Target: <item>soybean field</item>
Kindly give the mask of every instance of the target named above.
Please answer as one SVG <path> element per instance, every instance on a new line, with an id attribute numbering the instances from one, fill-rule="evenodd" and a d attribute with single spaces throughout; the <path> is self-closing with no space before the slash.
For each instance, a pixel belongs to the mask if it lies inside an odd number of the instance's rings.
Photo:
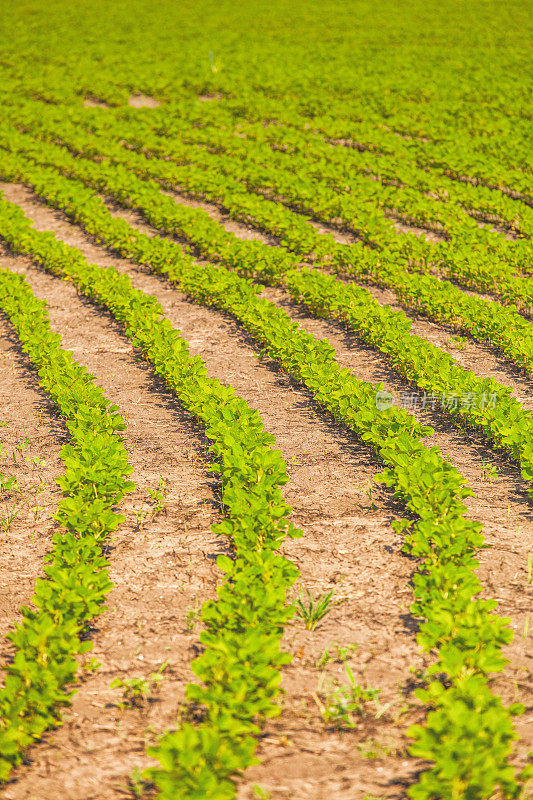
<path id="1" fill-rule="evenodd" d="M 0 1 L 0 797 L 6 800 L 150 800 L 525 800 L 531 796 L 533 741 L 533 217 L 530 5 L 522 0 L 376 0 L 242 1 Z"/>

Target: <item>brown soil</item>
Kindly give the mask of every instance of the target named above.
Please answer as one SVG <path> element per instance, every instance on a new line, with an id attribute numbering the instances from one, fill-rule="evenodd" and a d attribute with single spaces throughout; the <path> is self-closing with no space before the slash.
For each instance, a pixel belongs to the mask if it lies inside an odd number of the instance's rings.
<path id="1" fill-rule="evenodd" d="M 437 230 L 434 228 L 417 226 L 413 224 L 403 221 L 399 217 L 395 217 L 391 214 L 387 214 L 399 234 L 408 233 L 413 233 L 419 237 L 423 236 L 429 241 L 437 243 L 447 240 L 449 237 L 445 232 Z"/>
<path id="2" fill-rule="evenodd" d="M 492 184 L 480 179 L 465 175 L 459 175 L 452 172 L 444 172 L 450 179 L 465 183 L 468 183 L 474 186 L 482 185 L 495 191 L 499 191 L 515 200 L 519 200 L 530 206 L 533 206 L 533 202 L 530 196 L 521 192 L 509 188 L 509 187 Z"/>
<path id="3" fill-rule="evenodd" d="M 235 220 L 230 217 L 225 211 L 215 204 L 197 199 L 193 199 L 185 194 L 175 191 L 163 190 L 163 193 L 172 198 L 178 203 L 193 208 L 200 209 L 207 212 L 211 218 L 221 223 L 226 230 L 243 239 L 259 241 L 266 245 L 275 246 L 277 242 L 275 238 L 266 234 L 251 226 Z"/>
<path id="4" fill-rule="evenodd" d="M 134 108 L 142 108 L 144 107 L 153 108 L 161 106 L 161 102 L 152 97 L 142 94 L 134 94 L 129 97 L 128 101 L 128 105 Z"/>
<path id="5" fill-rule="evenodd" d="M 435 243 L 439 243 L 447 238 L 444 234 L 432 229 L 420 227 L 401 221 L 399 217 L 392 214 L 387 214 L 392 228 L 400 235 L 406 233 L 413 233 L 419 237 L 423 235 L 427 240 Z M 354 231 L 346 229 L 342 223 L 337 228 L 332 224 L 327 224 L 314 220 L 309 220 L 310 224 L 321 233 L 328 233 L 334 236 L 335 240 L 339 243 L 344 244 L 352 244 L 362 239 Z"/>
<path id="6" fill-rule="evenodd" d="M 83 104 L 85 108 L 110 108 L 109 104 L 102 100 L 98 98 L 91 96 L 87 96 L 84 100 Z"/>
<path id="7" fill-rule="evenodd" d="M 519 241 L 524 239 L 520 232 L 512 230 L 511 229 L 500 224 L 499 218 L 495 216 L 484 214 L 482 218 L 477 216 L 477 222 L 479 227 L 489 227 L 490 230 L 503 236 L 510 241 Z M 476 216 L 472 211 L 471 216 Z"/>
<path id="8" fill-rule="evenodd" d="M 63 240 L 80 248 L 91 261 L 129 272 L 135 285 L 160 298 L 164 312 L 206 362 L 210 374 L 233 386 L 258 412 L 284 454 L 292 478 L 284 494 L 294 510 L 293 519 L 304 531 L 303 539 L 287 542 L 282 550 L 302 571 L 294 594 L 304 587 L 315 593 L 334 589 L 334 599 L 342 600 L 312 632 L 296 620 L 287 627 L 283 645 L 295 658 L 282 677 L 285 695 L 281 717 L 266 724 L 258 752 L 263 764 L 248 771 L 240 786 L 240 799 L 253 798 L 252 785 L 257 782 L 277 798 L 360 800 L 367 794 L 399 798 L 421 765 L 406 756 L 405 730 L 424 715 L 412 693 L 417 673 L 427 663 L 416 646 L 416 624 L 407 611 L 412 598 L 408 580 L 416 564 L 400 554 L 402 543 L 389 524 L 402 511 L 385 490 L 368 483 L 380 467 L 366 447 L 312 404 L 308 394 L 282 374 L 273 362 L 255 359 L 253 346 L 230 317 L 189 303 L 181 293 L 129 262 L 112 256 L 58 214 L 37 203 L 25 188 L 6 186 L 6 197 L 20 204 L 40 229 L 54 230 Z M 98 376 L 107 396 L 119 405 L 129 424 L 125 438 L 135 470 L 136 492 L 123 503 L 128 520 L 118 533 L 110 557 L 115 588 L 93 634 L 94 653 L 103 667 L 83 680 L 63 726 L 30 751 L 29 764 L 17 770 L 4 795 L 9 800 L 50 797 L 59 792 L 73 800 L 121 797 L 131 767 L 145 765 L 144 742 L 173 725 L 198 642 L 198 627 L 188 633 L 186 611 L 211 596 L 220 576 L 213 559 L 228 546 L 211 535 L 209 528 L 219 517 L 215 487 L 204 471 L 205 450 L 200 430 L 144 365 L 107 315 L 75 294 L 70 284 L 44 275 L 23 258 L 11 257 L 8 266 L 27 275 L 38 294 L 49 300 L 53 327 L 65 337 L 65 345 Z M 518 697 L 533 710 L 528 692 L 533 664 L 522 635 L 527 611 L 527 554 L 532 548 L 533 526 L 524 486 L 517 469 L 500 455 L 494 454 L 477 434 L 466 435 L 453 429 L 445 418 L 429 411 L 415 412 L 437 430 L 433 438 L 464 474 L 478 496 L 469 502 L 471 516 L 483 522 L 491 549 L 481 552 L 480 577 L 490 596 L 500 599 L 500 613 L 510 616 L 517 635 L 509 650 L 512 665 L 495 685 L 507 702 Z M 392 705 L 378 713 L 372 705 L 353 731 L 340 733 L 325 727 L 320 716 L 321 692 L 332 678 L 346 682 L 335 644 L 358 644 L 348 661 L 359 684 L 381 689 L 380 703 Z M 341 364 L 399 394 L 407 388 L 381 355 L 367 349 L 333 323 L 313 320 L 277 289 L 267 289 L 265 295 L 282 306 L 312 333 L 330 339 Z M 161 690 L 139 709 L 117 709 L 121 691 L 108 689 L 112 678 L 146 675 L 168 659 L 169 665 Z M 160 476 L 167 481 L 167 514 L 152 518 L 147 488 L 154 488 Z M 517 380 L 499 364 L 483 363 L 470 346 L 458 354 L 477 363 L 478 369 L 501 369 L 506 382 Z M 517 761 L 524 763 L 527 715 L 517 722 L 522 736 Z M 316 664 L 327 647 L 334 658 L 320 669 Z M 138 225 L 136 215 L 126 211 L 121 215 Z M 148 512 L 139 531 L 138 510 Z M 435 326 L 427 334 L 449 337 Z M 489 476 L 490 467 L 499 470 L 495 481 Z M 515 391 L 526 393 L 520 382 Z"/>

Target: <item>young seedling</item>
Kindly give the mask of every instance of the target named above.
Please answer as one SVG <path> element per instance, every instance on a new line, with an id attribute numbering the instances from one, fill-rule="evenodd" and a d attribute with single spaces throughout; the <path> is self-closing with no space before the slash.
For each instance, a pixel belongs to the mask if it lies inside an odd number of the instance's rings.
<path id="1" fill-rule="evenodd" d="M 24 460 L 26 452 L 28 452 L 29 448 L 29 442 L 27 438 L 26 438 L 23 444 L 19 445 L 16 446 L 13 455 L 16 461 L 16 457 L 15 453 L 18 451 L 21 456 Z"/>
<path id="2" fill-rule="evenodd" d="M 188 632 L 192 632 L 200 616 L 202 607 L 201 604 L 196 607 L 187 609 L 186 614 L 186 627 Z"/>
<path id="3" fill-rule="evenodd" d="M 337 656 L 336 660 L 341 663 L 345 663 L 353 652 L 357 649 L 358 645 L 356 644 L 349 644 L 344 647 L 336 643 L 337 652 Z"/>
<path id="4" fill-rule="evenodd" d="M 376 510 L 376 506 L 373 498 L 372 493 L 374 486 L 372 480 L 368 480 L 368 482 L 363 485 L 360 495 L 363 494 L 367 497 L 370 503 L 371 510 Z"/>
<path id="5" fill-rule="evenodd" d="M 530 551 L 528 554 L 527 565 L 527 581 L 528 585 L 531 585 L 533 580 L 533 555 Z"/>
<path id="6" fill-rule="evenodd" d="M 8 533 L 14 521 L 19 513 L 19 509 L 17 509 L 16 504 L 13 504 L 10 509 L 7 510 L 5 514 L 0 514 L 0 527 L 4 533 Z"/>
<path id="7" fill-rule="evenodd" d="M 408 712 L 409 712 L 412 706 L 409 704 L 403 703 L 394 713 L 392 716 L 392 721 L 393 725 L 397 726 L 400 721 L 402 716 Z"/>
<path id="8" fill-rule="evenodd" d="M 331 684 L 328 692 L 325 697 L 322 709 L 322 715 L 324 722 L 331 725 L 340 730 L 344 728 L 353 729 L 357 723 L 357 718 L 363 715 L 366 702 L 373 701 L 377 706 L 377 697 L 380 690 L 374 689 L 365 689 L 357 684 L 354 676 L 349 666 L 345 664 L 345 670 L 348 681 L 344 686 L 335 681 Z"/>
<path id="9" fill-rule="evenodd" d="M 32 491 L 33 495 L 32 511 L 34 518 L 35 523 L 40 513 L 46 509 L 46 505 L 39 505 L 39 497 L 47 490 L 48 486 L 47 482 L 40 477 L 39 485 L 33 487 Z"/>
<path id="10" fill-rule="evenodd" d="M 372 490 L 373 486 L 371 482 L 369 480 L 368 489 L 366 493 L 371 505 L 371 510 L 376 510 L 377 508 L 372 496 Z"/>
<path id="11" fill-rule="evenodd" d="M 464 350 L 468 343 L 468 338 L 457 335 L 452 337 L 451 338 L 451 342 L 456 349 L 461 351 Z"/>
<path id="12" fill-rule="evenodd" d="M 142 798 L 146 794 L 147 786 L 147 781 L 143 778 L 140 770 L 136 767 L 134 767 L 128 779 L 128 788 L 134 798 Z"/>
<path id="13" fill-rule="evenodd" d="M 159 476 L 157 488 L 154 490 L 148 489 L 148 493 L 154 501 L 152 508 L 153 517 L 157 517 L 160 513 L 166 512 L 165 497 L 167 488 L 165 479 Z"/>
<path id="14" fill-rule="evenodd" d="M 136 524 L 136 531 L 141 531 L 143 523 L 145 517 L 147 512 L 143 509 L 139 509 L 135 514 Z"/>
<path id="15" fill-rule="evenodd" d="M 358 645 L 356 644 L 349 644 L 345 646 L 342 646 L 335 642 L 328 648 L 335 647 L 337 652 L 335 658 L 332 654 L 331 649 L 325 648 L 322 654 L 315 662 L 315 667 L 318 669 L 323 669 L 329 662 L 334 660 L 342 664 L 346 662 L 352 653 L 357 649 Z"/>
<path id="16" fill-rule="evenodd" d="M 6 476 L 0 473 L 0 497 L 5 493 L 12 492 L 20 492 L 17 485 L 17 479 L 13 476 Z"/>
<path id="17" fill-rule="evenodd" d="M 344 600 L 332 601 L 333 589 L 324 595 L 318 595 L 313 598 L 309 591 L 306 590 L 307 599 L 304 598 L 302 593 L 296 602 L 296 615 L 305 622 L 305 627 L 309 630 L 314 630 L 321 619 L 335 606 L 341 604 Z"/>
<path id="18" fill-rule="evenodd" d="M 91 673 L 97 670 L 101 666 L 101 662 L 99 662 L 96 658 L 92 657 L 83 663 L 82 668 L 85 673 Z"/>
<path id="19" fill-rule="evenodd" d="M 266 791 L 260 787 L 257 783 L 252 787 L 255 797 L 259 800 L 271 800 L 271 793 Z"/>
<path id="20" fill-rule="evenodd" d="M 257 352 L 253 352 L 253 356 L 260 362 L 263 358 L 268 357 L 268 347 L 266 347 L 261 349 Z"/>
<path id="21" fill-rule="evenodd" d="M 498 476 L 498 468 L 495 464 L 481 460 L 481 478 L 483 482 L 493 482 L 497 480 Z"/>
<path id="22" fill-rule="evenodd" d="M 153 690 L 157 688 L 163 679 L 163 672 L 169 663 L 165 661 L 156 672 L 150 674 L 145 678 L 135 678 L 124 680 L 117 678 L 111 681 L 110 688 L 121 688 L 123 691 L 123 701 L 117 705 L 122 709 L 129 707 L 140 707 L 144 701 L 148 699 Z"/>
<path id="23" fill-rule="evenodd" d="M 360 754 L 365 758 L 370 760 L 379 759 L 392 755 L 396 752 L 396 749 L 380 742 L 372 738 L 369 738 L 356 747 Z"/>
<path id="24" fill-rule="evenodd" d="M 332 657 L 328 649 L 329 648 L 325 648 L 323 652 L 319 658 L 315 662 L 315 667 L 320 670 L 324 668 L 332 659 Z"/>

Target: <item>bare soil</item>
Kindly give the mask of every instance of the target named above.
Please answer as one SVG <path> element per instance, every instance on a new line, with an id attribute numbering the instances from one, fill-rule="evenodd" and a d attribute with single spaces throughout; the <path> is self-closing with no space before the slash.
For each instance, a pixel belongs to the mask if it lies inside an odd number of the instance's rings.
<path id="1" fill-rule="evenodd" d="M 101 99 L 93 96 L 87 96 L 84 100 L 83 104 L 85 108 L 108 108 L 110 107 L 108 103 Z"/>
<path id="2" fill-rule="evenodd" d="M 144 108 L 142 107 L 154 108 L 160 106 L 161 102 L 154 98 L 150 96 L 143 94 L 134 94 L 129 97 L 128 103 L 130 107 L 137 108 Z"/>

